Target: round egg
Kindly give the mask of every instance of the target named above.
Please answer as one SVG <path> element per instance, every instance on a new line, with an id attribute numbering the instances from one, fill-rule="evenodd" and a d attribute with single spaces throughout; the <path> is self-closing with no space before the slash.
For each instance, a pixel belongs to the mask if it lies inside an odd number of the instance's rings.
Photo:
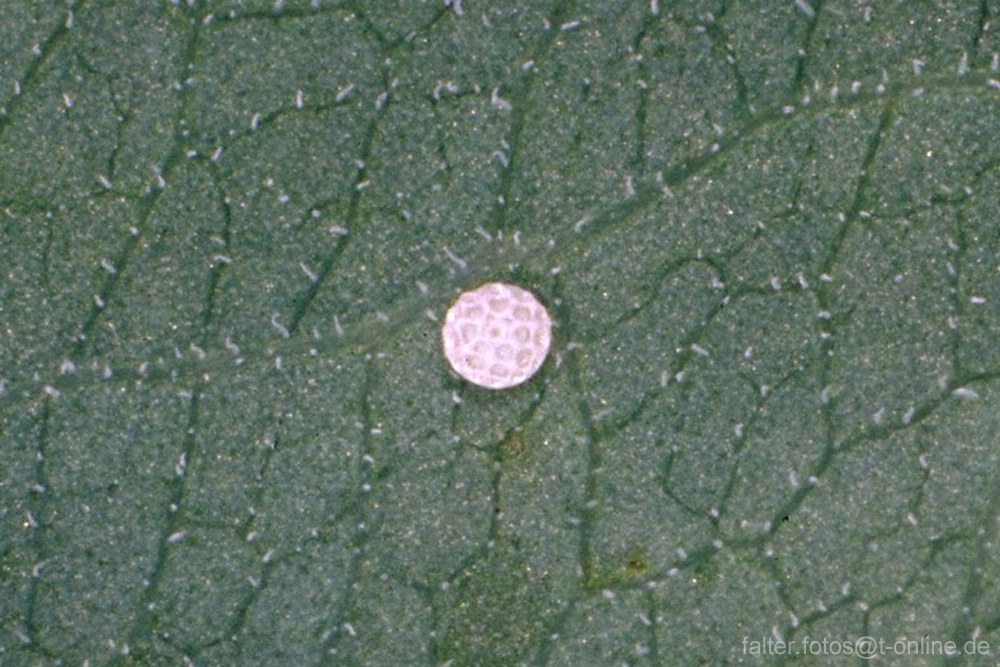
<path id="1" fill-rule="evenodd" d="M 452 369 L 463 378 L 476 385 L 491 389 L 503 389 L 521 384 L 534 375 L 542 366 L 551 345 L 551 319 L 547 310 L 530 291 L 510 284 L 495 282 L 486 284 L 461 294 L 448 311 L 442 329 L 442 339 L 445 355 Z"/>

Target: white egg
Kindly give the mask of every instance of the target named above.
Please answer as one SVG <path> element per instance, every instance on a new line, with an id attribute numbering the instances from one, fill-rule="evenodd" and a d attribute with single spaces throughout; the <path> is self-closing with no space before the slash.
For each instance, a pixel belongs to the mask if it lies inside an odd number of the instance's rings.
<path id="1" fill-rule="evenodd" d="M 547 310 L 532 293 L 513 285 L 497 282 L 483 285 L 473 290 L 464 292 L 448 310 L 442 330 L 442 338 L 445 355 L 453 370 L 463 378 L 476 385 L 492 389 L 504 389 L 523 383 L 535 374 L 543 364 L 551 345 L 551 319 Z"/>

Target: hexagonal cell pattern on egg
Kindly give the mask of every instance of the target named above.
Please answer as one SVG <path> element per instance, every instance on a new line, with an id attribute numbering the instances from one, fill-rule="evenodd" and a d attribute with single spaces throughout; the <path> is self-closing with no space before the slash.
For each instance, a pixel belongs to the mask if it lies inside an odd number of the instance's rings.
<path id="1" fill-rule="evenodd" d="M 503 389 L 523 383 L 535 374 L 543 364 L 551 345 L 551 319 L 547 310 L 531 292 L 510 284 L 496 282 L 487 284 L 461 294 L 448 311 L 441 331 L 445 355 L 454 371 L 473 384 L 492 389 Z"/>

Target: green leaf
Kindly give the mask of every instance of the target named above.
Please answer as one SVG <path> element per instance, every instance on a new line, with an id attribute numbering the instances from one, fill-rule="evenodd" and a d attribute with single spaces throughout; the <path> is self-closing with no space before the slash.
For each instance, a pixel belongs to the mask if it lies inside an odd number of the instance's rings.
<path id="1" fill-rule="evenodd" d="M 997 3 L 709 2 L 356 2 L 13 2 L 0 5 L 0 657 L 3 665 L 563 665 L 768 664 L 854 652 L 867 635 L 890 664 L 938 662 L 947 642 L 991 665 L 1000 649 L 998 528 L 1000 455 L 1000 71 Z M 554 351 L 538 376 L 511 391 L 483 391 L 452 376 L 440 350 L 439 323 L 455 295 L 491 279 L 513 282 L 536 292 L 556 321 Z"/>

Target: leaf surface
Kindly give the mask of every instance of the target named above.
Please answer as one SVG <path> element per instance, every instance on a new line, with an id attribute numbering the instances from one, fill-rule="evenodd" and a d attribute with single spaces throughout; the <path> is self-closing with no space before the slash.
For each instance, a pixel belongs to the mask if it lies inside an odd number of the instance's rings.
<path id="1" fill-rule="evenodd" d="M 996 3 L 739 2 L 223 2 L 79 3 L 0 5 L 0 661 L 4 664 L 480 665 L 763 664 L 863 650 L 868 636 L 889 664 L 942 659 L 933 646 L 901 653 L 897 639 L 947 641 L 992 665 L 1000 651 L 997 548 L 1000 347 L 1000 63 Z M 553 353 L 534 380 L 497 393 L 467 385 L 449 372 L 438 338 L 443 313 L 459 292 L 496 279 L 523 285 L 548 305 L 556 326 Z"/>

